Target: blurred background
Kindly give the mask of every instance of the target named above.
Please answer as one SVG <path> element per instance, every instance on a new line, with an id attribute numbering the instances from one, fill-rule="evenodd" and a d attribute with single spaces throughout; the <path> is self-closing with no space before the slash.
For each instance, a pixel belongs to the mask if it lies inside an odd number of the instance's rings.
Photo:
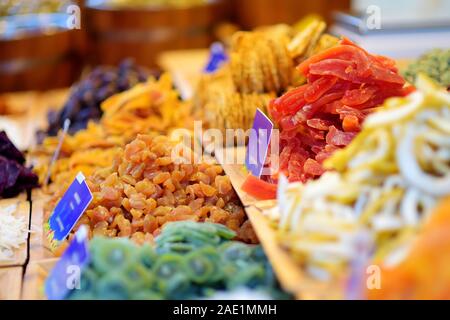
<path id="1" fill-rule="evenodd" d="M 318 14 L 326 20 L 330 32 L 336 35 L 345 35 L 372 52 L 387 55 L 397 59 L 414 59 L 431 48 L 448 47 L 450 42 L 450 0 L 321 0 L 309 1 L 287 0 L 73 0 L 56 1 L 52 0 L 0 0 L 0 92 L 28 90 L 41 90 L 71 86 L 88 67 L 99 65 L 116 65 L 125 58 L 132 57 L 137 64 L 156 70 L 162 66 L 165 60 L 161 53 L 180 49 L 208 48 L 213 41 L 219 40 L 226 44 L 232 34 L 238 30 L 255 28 L 260 26 L 281 23 L 292 24 L 308 14 Z M 382 27 L 373 29 L 373 25 Z"/>

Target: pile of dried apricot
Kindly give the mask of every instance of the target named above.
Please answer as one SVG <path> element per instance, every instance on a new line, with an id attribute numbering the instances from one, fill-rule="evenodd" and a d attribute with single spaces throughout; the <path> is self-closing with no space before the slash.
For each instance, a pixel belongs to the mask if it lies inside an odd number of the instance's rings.
<path id="1" fill-rule="evenodd" d="M 185 220 L 220 223 L 237 232 L 238 239 L 250 243 L 258 242 L 239 200 L 231 185 L 229 178 L 225 176 L 220 165 L 208 162 L 194 163 L 190 157 L 180 154 L 183 160 L 174 155 L 176 143 L 166 136 L 140 135 L 118 154 L 110 168 L 97 170 L 87 181 L 93 195 L 93 200 L 88 209 L 79 221 L 75 231 L 81 225 L 89 225 L 92 235 L 103 235 L 111 237 L 129 237 L 137 243 L 152 242 L 154 237 L 159 234 L 162 226 L 169 222 Z"/>

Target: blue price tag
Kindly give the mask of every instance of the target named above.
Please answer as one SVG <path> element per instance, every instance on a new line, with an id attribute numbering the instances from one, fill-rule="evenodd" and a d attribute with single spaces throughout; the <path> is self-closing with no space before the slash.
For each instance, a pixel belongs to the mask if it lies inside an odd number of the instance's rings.
<path id="1" fill-rule="evenodd" d="M 88 248 L 87 232 L 87 228 L 83 226 L 78 231 L 75 236 L 75 237 L 50 273 L 45 283 L 45 293 L 48 299 L 53 300 L 60 300 L 65 298 L 71 290 L 77 290 L 82 289 L 80 280 L 83 268 L 90 262 L 90 256 Z"/>
<path id="2" fill-rule="evenodd" d="M 254 176 L 259 178 L 261 176 L 266 160 L 268 150 L 272 134 L 273 128 L 273 124 L 269 118 L 258 108 L 255 115 L 252 129 L 250 132 L 250 136 L 248 145 L 247 150 L 245 163 L 247 168 L 252 174 Z"/>
<path id="3" fill-rule="evenodd" d="M 218 42 L 216 42 L 211 45 L 209 60 L 204 70 L 205 73 L 212 73 L 214 72 L 221 67 L 224 63 L 228 61 L 228 57 L 222 44 Z"/>
<path id="4" fill-rule="evenodd" d="M 79 173 L 76 178 L 70 186 L 55 208 L 49 220 L 49 226 L 53 236 L 53 240 L 60 241 L 64 240 L 66 238 L 89 205 L 93 198 L 92 194 L 89 189 L 86 183 L 85 178 L 82 173 Z"/>

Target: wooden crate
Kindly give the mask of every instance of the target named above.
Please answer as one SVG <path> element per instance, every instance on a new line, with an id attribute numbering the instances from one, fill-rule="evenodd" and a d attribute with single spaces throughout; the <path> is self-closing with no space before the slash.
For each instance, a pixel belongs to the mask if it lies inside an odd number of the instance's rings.
<path id="1" fill-rule="evenodd" d="M 80 59 L 74 48 L 75 40 L 74 36 L 78 32 L 70 30 L 54 30 L 50 32 L 45 32 L 31 33 L 24 36 L 19 36 L 12 38 L 0 38 L 0 92 L 4 92 L 34 90 L 45 90 L 70 86 L 79 76 L 81 72 L 82 66 Z"/>
<path id="2" fill-rule="evenodd" d="M 213 30 L 215 25 L 229 17 L 229 11 L 228 0 L 213 0 L 206 4 L 183 8 L 171 8 L 167 7 L 153 8 L 137 8 L 129 7 L 117 9 L 106 5 L 98 6 L 86 6 L 85 11 L 91 62 L 95 64 L 111 64 L 115 65 L 125 58 L 133 57 L 138 64 L 155 68 L 157 55 L 162 52 L 168 50 L 195 48 L 206 48 L 213 40 Z"/>
<path id="3" fill-rule="evenodd" d="M 346 10 L 350 9 L 350 0 L 335 0 L 331 1 L 327 0 L 303 1 L 295 0 L 233 0 L 235 18 L 237 23 L 244 28 L 248 29 L 252 29 L 259 26 L 281 23 L 293 24 L 307 14 L 318 14 L 324 17 L 328 23 L 331 23 L 333 10 Z"/>

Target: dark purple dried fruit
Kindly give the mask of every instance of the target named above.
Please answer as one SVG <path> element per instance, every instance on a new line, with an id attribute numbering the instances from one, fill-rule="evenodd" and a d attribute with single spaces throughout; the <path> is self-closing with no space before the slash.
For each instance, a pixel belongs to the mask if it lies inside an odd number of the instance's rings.
<path id="1" fill-rule="evenodd" d="M 11 160 L 14 160 L 22 165 L 25 161 L 25 159 L 21 152 L 18 150 L 10 140 L 5 131 L 1 131 L 0 134 L 0 155 L 5 157 Z"/>
<path id="2" fill-rule="evenodd" d="M 146 81 L 152 73 L 143 67 L 136 65 L 131 59 L 126 59 L 120 63 L 119 67 L 104 66 L 100 66 L 95 69 L 75 86 L 74 86 L 68 99 L 62 110 L 58 112 L 50 112 L 48 116 L 49 125 L 47 131 L 47 135 L 56 136 L 58 132 L 63 126 L 65 119 L 71 119 L 71 124 L 68 133 L 73 134 L 82 129 L 86 128 L 89 120 L 97 121 L 101 117 L 102 113 L 100 106 L 103 101 L 115 94 L 129 89 L 138 83 Z M 38 135 L 41 139 L 44 135 Z"/>
<path id="3" fill-rule="evenodd" d="M 32 170 L 23 166 L 25 159 L 21 152 L 15 147 L 8 137 L 6 133 L 2 131 L 0 134 L 0 198 L 7 198 L 16 196 L 21 192 L 38 186 L 38 176 L 32 172 Z"/>

